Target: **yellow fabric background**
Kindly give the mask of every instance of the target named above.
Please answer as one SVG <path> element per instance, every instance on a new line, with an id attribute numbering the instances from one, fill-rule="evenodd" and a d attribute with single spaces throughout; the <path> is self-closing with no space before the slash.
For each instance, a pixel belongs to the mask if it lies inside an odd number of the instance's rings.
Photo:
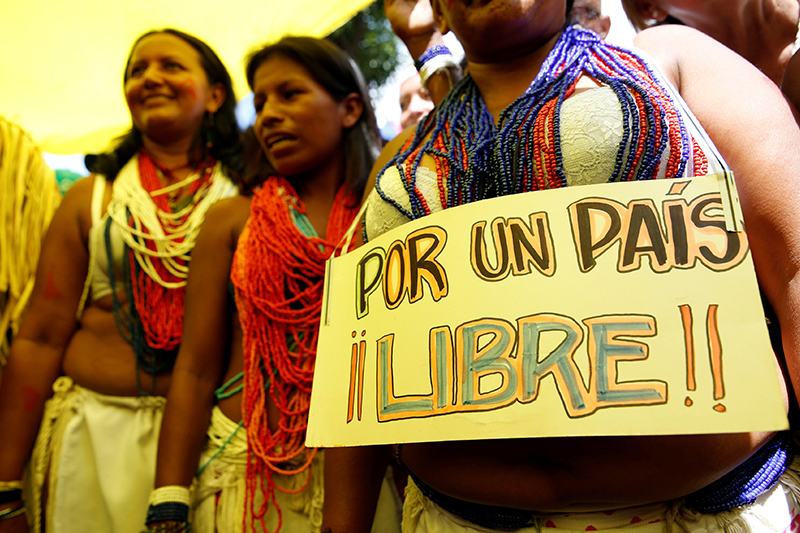
<path id="1" fill-rule="evenodd" d="M 6 0 L 0 9 L 0 113 L 17 122 L 33 135 L 44 151 L 64 154 L 104 150 L 111 139 L 129 127 L 130 121 L 122 90 L 124 63 L 135 37 L 151 29 L 173 27 L 195 35 L 209 43 L 221 57 L 231 73 L 238 98 L 248 91 L 244 73 L 244 58 L 250 50 L 286 34 L 326 35 L 368 4 L 370 0 L 293 0 L 286 2 L 275 0 L 233 0 L 228 3 L 199 0 Z"/>

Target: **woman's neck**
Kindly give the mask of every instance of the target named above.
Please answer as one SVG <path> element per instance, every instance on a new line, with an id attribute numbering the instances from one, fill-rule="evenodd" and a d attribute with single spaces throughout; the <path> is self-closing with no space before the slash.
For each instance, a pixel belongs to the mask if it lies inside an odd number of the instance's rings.
<path id="1" fill-rule="evenodd" d="M 337 192 L 345 180 L 345 164 L 342 150 L 338 150 L 332 161 L 309 173 L 303 175 L 291 176 L 285 176 L 292 184 L 306 209 L 306 215 L 320 237 L 325 238 L 327 233 L 327 225 Z"/>
<path id="2" fill-rule="evenodd" d="M 708 35 L 727 46 L 748 60 L 774 81 L 780 85 L 786 65 L 790 59 L 800 20 L 800 2 L 796 0 L 723 0 L 717 3 L 707 2 L 703 11 L 683 12 L 679 10 L 671 11 L 671 14 L 686 24 Z"/>
<path id="3" fill-rule="evenodd" d="M 469 62 L 468 67 L 470 75 L 477 86 L 486 105 L 487 109 L 497 121 L 501 112 L 526 91 L 537 74 L 548 55 L 555 45 L 562 32 L 558 32 L 548 40 L 530 52 L 503 61 L 488 63 Z"/>
<path id="4" fill-rule="evenodd" d="M 176 142 L 167 144 L 160 143 L 143 136 L 143 143 L 144 147 L 150 154 L 154 158 L 169 168 L 174 168 L 184 166 L 189 162 L 189 154 L 192 144 L 192 140 Z"/>

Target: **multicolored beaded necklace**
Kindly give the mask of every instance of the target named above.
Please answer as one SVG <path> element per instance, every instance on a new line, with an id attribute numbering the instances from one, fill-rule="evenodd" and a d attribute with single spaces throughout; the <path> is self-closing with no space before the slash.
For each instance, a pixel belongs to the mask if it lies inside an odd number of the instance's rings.
<path id="1" fill-rule="evenodd" d="M 119 334 L 132 345 L 136 357 L 137 369 L 145 371 L 152 376 L 172 368 L 182 336 L 185 286 L 188 269 L 188 257 L 183 250 L 170 252 L 164 245 L 165 240 L 177 245 L 193 243 L 203 215 L 196 206 L 207 197 L 215 164 L 214 158 L 208 158 L 197 165 L 196 172 L 186 180 L 177 181 L 172 171 L 158 162 L 142 149 L 138 156 L 138 175 L 145 197 L 129 196 L 125 208 L 128 237 L 128 261 L 123 261 L 122 269 L 127 305 L 122 304 L 117 295 L 115 275 L 109 276 L 112 289 L 114 316 Z M 145 198 L 153 204 L 164 236 L 160 238 L 153 233 L 152 220 L 150 229 L 142 222 L 140 202 Z M 114 217 L 109 215 L 104 234 L 109 266 L 113 265 L 111 231 Z M 180 192 L 184 186 L 188 187 L 187 203 L 175 212 L 171 200 L 171 192 Z M 154 377 L 149 389 L 143 388 L 137 371 L 137 385 L 141 395 L 153 394 L 155 384 Z M 158 171 L 175 183 L 167 188 L 162 185 Z M 123 179 L 118 187 L 124 188 Z"/>
<path id="2" fill-rule="evenodd" d="M 253 529 L 260 522 L 260 530 L 266 531 L 265 518 L 269 506 L 274 506 L 278 513 L 277 531 L 281 527 L 282 515 L 275 499 L 276 491 L 294 493 L 302 491 L 310 480 L 310 467 L 317 450 L 304 447 L 322 303 L 325 262 L 339 246 L 343 236 L 358 212 L 358 200 L 342 186 L 336 195 L 328 221 L 326 239 L 316 237 L 305 216 L 305 207 L 288 181 L 280 177 L 269 177 L 253 197 L 248 222 L 239 239 L 232 266 L 231 279 L 236 290 L 236 301 L 243 332 L 244 369 L 243 421 L 247 429 L 248 455 L 245 485 L 245 516 L 252 516 Z M 307 473 L 306 483 L 296 490 L 277 485 L 272 474 L 297 475 Z M 272 432 L 268 426 L 267 401 L 272 402 L 279 412 L 278 431 Z M 263 501 L 256 498 L 257 492 L 263 493 Z"/>
<path id="3" fill-rule="evenodd" d="M 411 212 L 380 190 L 380 178 L 376 187 L 382 198 L 412 220 L 431 213 L 426 201 L 416 185 L 417 169 L 424 155 L 433 157 L 439 179 L 439 194 L 443 209 L 497 196 L 566 186 L 560 134 L 562 104 L 575 90 L 579 77 L 586 75 L 614 90 L 622 108 L 623 132 L 610 182 L 652 179 L 657 176 L 665 154 L 666 178 L 682 176 L 690 159 L 697 174 L 707 167 L 706 157 L 687 132 L 684 122 L 667 90 L 646 63 L 634 53 L 602 41 L 597 34 L 574 25 L 565 28 L 528 90 L 502 112 L 496 126 L 475 83 L 468 75 L 456 85 L 441 104 L 417 128 L 416 132 L 381 172 L 394 165 L 399 171 L 410 199 Z"/>

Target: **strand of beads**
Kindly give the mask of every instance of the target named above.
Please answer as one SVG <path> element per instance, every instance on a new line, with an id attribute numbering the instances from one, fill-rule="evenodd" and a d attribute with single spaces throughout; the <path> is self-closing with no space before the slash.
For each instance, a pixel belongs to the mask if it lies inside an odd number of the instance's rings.
<path id="1" fill-rule="evenodd" d="M 243 421 L 247 428 L 248 456 L 245 483 L 245 507 L 265 531 L 264 519 L 269 505 L 277 508 L 279 530 L 282 518 L 275 497 L 275 491 L 299 492 L 303 487 L 290 490 L 276 485 L 272 474 L 296 475 L 307 472 L 306 485 L 310 479 L 310 469 L 317 450 L 304 447 L 318 335 L 326 260 L 333 254 L 358 211 L 357 200 L 342 187 L 337 194 L 329 217 L 325 240 L 316 236 L 305 215 L 305 208 L 289 182 L 277 176 L 271 176 L 251 200 L 250 216 L 234 256 L 231 275 L 243 329 L 244 362 Z M 278 430 L 271 432 L 267 419 L 267 403 L 272 403 L 278 412 Z"/>
<path id="2" fill-rule="evenodd" d="M 380 187 L 380 174 L 376 187 L 381 197 L 411 219 L 429 214 L 426 202 L 416 185 L 416 171 L 424 156 L 433 157 L 439 177 L 439 196 L 445 208 L 486 198 L 532 190 L 566 186 L 560 132 L 561 109 L 564 102 L 574 91 L 580 76 L 587 75 L 613 90 L 622 108 L 623 132 L 610 181 L 652 179 L 663 174 L 669 178 L 683 175 L 692 162 L 695 170 L 707 168 L 707 159 L 688 133 L 682 117 L 663 83 L 646 63 L 633 53 L 606 43 L 593 33 L 575 26 L 566 28 L 527 91 L 500 113 L 497 127 L 488 112 L 477 87 L 468 75 L 455 86 L 435 112 L 419 125 L 415 135 L 387 165 L 399 168 L 412 210 L 405 210 Z"/>

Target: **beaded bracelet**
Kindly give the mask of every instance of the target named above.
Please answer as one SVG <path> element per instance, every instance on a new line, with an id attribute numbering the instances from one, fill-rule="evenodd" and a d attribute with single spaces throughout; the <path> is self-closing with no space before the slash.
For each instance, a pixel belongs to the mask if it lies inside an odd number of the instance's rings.
<path id="1" fill-rule="evenodd" d="M 452 57 L 452 53 L 448 47 L 444 45 L 435 45 L 426 49 L 420 57 L 419 59 L 414 62 L 416 70 L 421 71 L 423 65 L 435 57 L 445 55 Z"/>
<path id="2" fill-rule="evenodd" d="M 191 527 L 189 523 L 185 521 L 178 522 L 174 521 L 169 522 L 165 522 L 150 526 L 143 533 L 191 533 Z"/>
<path id="3" fill-rule="evenodd" d="M 428 79 L 435 73 L 443 70 L 452 86 L 452 79 L 450 69 L 456 69 L 460 71 L 460 67 L 448 47 L 444 45 L 435 45 L 425 50 L 425 51 L 415 63 L 415 66 L 420 73 L 421 84 L 427 88 Z"/>
<path id="4" fill-rule="evenodd" d="M 145 524 L 152 524 L 162 522 L 187 522 L 189 513 L 189 506 L 185 504 L 176 502 L 166 502 L 149 506 Z"/>
<path id="5" fill-rule="evenodd" d="M 20 501 L 20 503 L 12 507 L 6 509 L 0 510 L 0 521 L 8 520 L 15 517 L 23 514 L 26 510 L 24 503 Z"/>
<path id="6" fill-rule="evenodd" d="M 451 68 L 460 70 L 460 67 L 452 55 L 437 55 L 423 64 L 420 70 L 420 76 L 421 84 L 427 88 L 427 83 L 430 77 L 435 73 L 440 71 L 444 71 L 452 86 L 452 78 L 450 72 Z"/>
<path id="7" fill-rule="evenodd" d="M 189 506 L 191 501 L 189 489 L 187 487 L 174 485 L 176 486 L 167 486 L 158 488 L 152 491 L 148 499 L 149 506 L 146 521 L 148 525 L 161 522 L 188 522 Z"/>
<path id="8" fill-rule="evenodd" d="M 175 502 L 190 505 L 191 501 L 190 491 L 187 486 L 171 485 L 157 488 L 152 491 L 149 496 L 148 503 L 150 505 L 155 505 L 167 502 Z"/>

